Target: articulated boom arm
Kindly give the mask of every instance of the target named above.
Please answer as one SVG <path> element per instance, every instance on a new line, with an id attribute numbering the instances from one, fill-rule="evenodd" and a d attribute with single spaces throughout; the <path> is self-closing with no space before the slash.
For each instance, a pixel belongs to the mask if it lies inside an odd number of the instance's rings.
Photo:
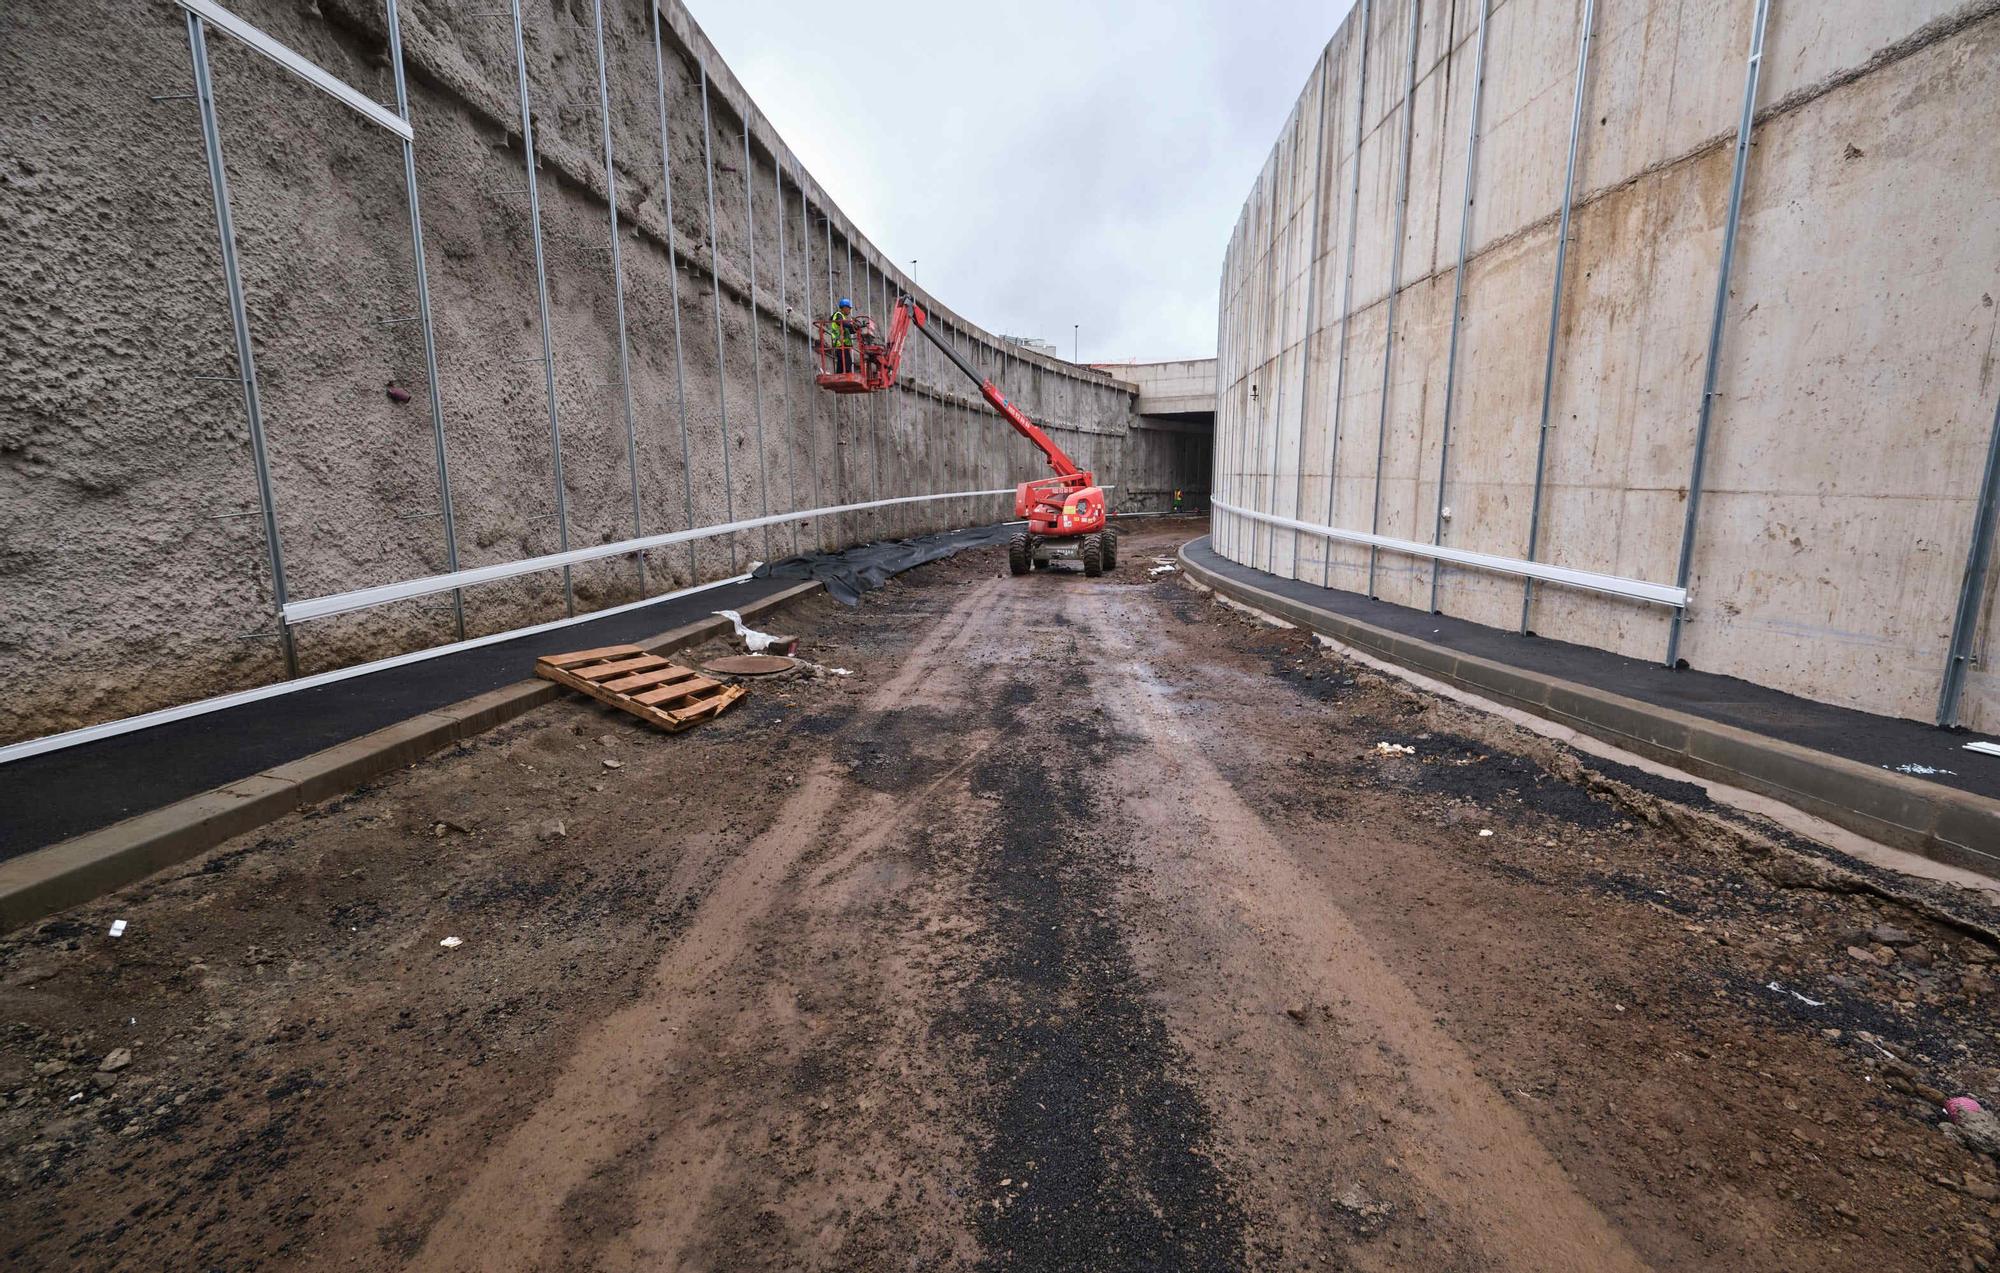
<path id="1" fill-rule="evenodd" d="M 1058 477 L 1066 478 L 1080 476 L 1083 472 L 1060 447 L 1023 412 L 1009 401 L 996 384 L 982 376 L 967 360 L 929 328 L 926 313 L 911 300 L 906 298 L 898 303 L 891 325 L 891 346 L 900 354 L 901 342 L 911 315 L 918 329 L 963 372 L 978 385 L 983 396 L 1013 427 L 1041 451 Z"/>

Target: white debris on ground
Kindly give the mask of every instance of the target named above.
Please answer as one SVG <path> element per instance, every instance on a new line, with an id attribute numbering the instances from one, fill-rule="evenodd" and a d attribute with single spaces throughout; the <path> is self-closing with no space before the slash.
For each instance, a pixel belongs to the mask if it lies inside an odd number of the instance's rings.
<path id="1" fill-rule="evenodd" d="M 1949 770 L 1914 762 L 1893 766 L 1896 772 L 1913 775 L 1926 776 L 1934 775 L 1957 776 L 1955 771 Z"/>
<path id="2" fill-rule="evenodd" d="M 1377 741 L 1374 749 L 1378 754 L 1389 755 L 1417 755 L 1417 749 L 1412 746 L 1383 741 Z"/>
<path id="3" fill-rule="evenodd" d="M 733 624 L 736 634 L 743 642 L 747 651 L 751 653 L 761 653 L 774 644 L 780 642 L 783 638 L 749 628 L 744 622 L 739 612 L 728 609 L 712 612 L 717 616 L 727 618 Z"/>
<path id="4" fill-rule="evenodd" d="M 439 945 L 444 948 L 449 949 L 456 948 L 463 944 L 462 939 L 456 936 L 448 936 L 440 940 Z"/>

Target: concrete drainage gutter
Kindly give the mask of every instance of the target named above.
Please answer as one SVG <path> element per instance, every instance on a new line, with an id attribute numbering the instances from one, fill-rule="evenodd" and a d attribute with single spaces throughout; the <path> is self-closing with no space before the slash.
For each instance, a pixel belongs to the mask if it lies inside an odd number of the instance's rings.
<path id="1" fill-rule="evenodd" d="M 1617 694 L 1451 650 L 1228 578 L 1195 562 L 1183 550 L 1176 555 L 1185 575 L 1220 595 L 1384 659 L 1551 720 L 1694 775 L 1764 794 L 1889 846 L 1910 850 L 1945 864 L 2000 878 L 2000 802 L 1941 786 Z"/>
<path id="2" fill-rule="evenodd" d="M 409 719 L 240 780 L 0 863 L 0 933 L 37 920 L 189 859 L 233 837 L 269 823 L 298 808 L 344 793 L 372 778 L 517 717 L 564 693 L 550 681 L 526 680 Z M 679 627 L 637 644 L 658 655 L 731 633 L 728 619 L 711 618 Z M 769 613 L 820 590 L 820 583 L 809 580 L 742 607 L 744 618 Z"/>

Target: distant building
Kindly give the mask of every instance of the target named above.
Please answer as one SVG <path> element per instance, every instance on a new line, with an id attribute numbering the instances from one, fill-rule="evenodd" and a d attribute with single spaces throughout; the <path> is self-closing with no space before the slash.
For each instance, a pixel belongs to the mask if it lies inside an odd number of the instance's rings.
<path id="1" fill-rule="evenodd" d="M 1001 335 L 1001 339 L 1051 358 L 1059 357 L 1057 347 L 1052 343 L 1036 338 L 1021 336 Z"/>

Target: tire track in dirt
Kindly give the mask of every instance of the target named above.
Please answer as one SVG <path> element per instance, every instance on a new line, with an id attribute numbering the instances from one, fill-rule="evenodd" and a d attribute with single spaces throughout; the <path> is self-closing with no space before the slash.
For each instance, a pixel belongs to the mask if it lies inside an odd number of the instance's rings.
<path id="1" fill-rule="evenodd" d="M 1159 917 L 1166 930 L 1142 964 L 1163 982 L 1175 1033 L 1193 1056 L 1205 1091 L 1227 1093 L 1236 1111 L 1289 1109 L 1284 1162 L 1263 1163 L 1271 1126 L 1248 1113 L 1223 1123 L 1274 1238 L 1301 1257 L 1316 1234 L 1377 1230 L 1379 1195 L 1399 1192 L 1422 1215 L 1443 1207 L 1442 1223 L 1421 1236 L 1425 1267 L 1599 1271 L 1646 1267 L 1607 1217 L 1584 1197 L 1556 1160 L 1350 920 L 1300 866 L 1207 758 L 1202 722 L 1175 705 L 1171 674 L 1155 665 L 1131 633 L 1144 630 L 1150 611 L 1107 592 L 1086 613 L 1093 641 L 1124 675 L 1093 681 L 1094 696 L 1119 730 L 1141 741 L 1145 754 L 1127 763 L 1151 776 L 1145 789 L 1128 792 L 1122 806 L 1140 823 L 1136 906 Z M 1348 1252 L 1359 1266 L 1407 1267 L 1408 1251 L 1389 1256 L 1359 1243 Z M 1327 1005 L 1332 1038 L 1315 1038 L 1302 1005 Z M 1374 1193 L 1344 1193 L 1365 1178 Z"/>
<path id="2" fill-rule="evenodd" d="M 1016 745 L 992 750 L 977 766 L 970 787 L 987 812 L 977 831 L 962 835 L 958 861 L 985 937 L 958 1005 L 943 1026 L 984 1070 L 976 1222 L 985 1268 L 1053 1270 L 1233 1270 L 1243 1266 L 1243 1219 L 1229 1182 L 1211 1157 L 1211 1113 L 1187 1078 L 1185 1061 L 1132 961 L 1114 903 L 1125 829 L 1106 816 L 1098 773 L 1132 745 L 1077 702 L 1092 659 L 1075 613 L 1095 603 L 1061 578 L 1019 589 L 1034 605 L 1049 606 L 1049 587 L 1065 589 L 1031 656 L 989 711 L 1000 733 Z"/>
<path id="3" fill-rule="evenodd" d="M 663 1119 L 653 1100 L 709 987 L 746 956 L 749 934 L 767 915 L 802 859 L 827 841 L 850 844 L 850 855 L 875 847 L 898 826 L 895 802 L 869 798 L 824 758 L 806 774 L 771 826 L 725 870 L 683 937 L 667 953 L 645 998 L 601 1022 L 576 1049 L 547 1098 L 484 1155 L 433 1225 L 413 1262 L 417 1267 L 492 1270 L 568 1265 L 584 1235 L 562 1218 L 573 1194 L 583 1203 L 636 1202 L 645 1190 L 629 1184 L 608 1191 L 604 1182 L 630 1173 L 647 1159 L 641 1146 L 657 1140 Z M 993 607 L 992 583 L 972 588 L 918 642 L 895 675 L 867 696 L 865 710 L 885 713 L 911 702 L 949 701 L 963 650 Z M 701 1197 L 683 1188 L 676 1218 Z M 603 1207 L 569 1206 L 571 1214 Z M 643 1256 L 625 1239 L 627 1254 Z"/>

